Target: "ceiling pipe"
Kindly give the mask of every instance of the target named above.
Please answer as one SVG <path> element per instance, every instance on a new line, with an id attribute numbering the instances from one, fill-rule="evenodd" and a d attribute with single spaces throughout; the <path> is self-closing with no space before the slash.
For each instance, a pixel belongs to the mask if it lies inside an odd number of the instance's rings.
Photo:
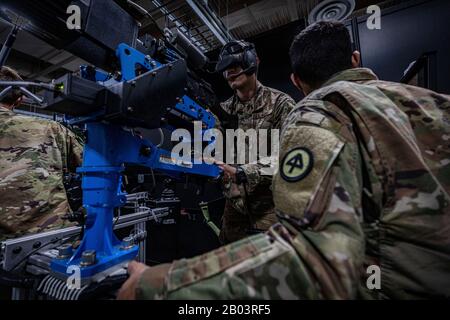
<path id="1" fill-rule="evenodd" d="M 216 37 L 223 46 L 228 42 L 233 39 L 228 32 L 223 26 L 223 24 L 221 21 L 209 7 L 208 5 L 202 5 L 199 1 L 193 0 L 185 0 L 202 21 L 210 30 Z"/>

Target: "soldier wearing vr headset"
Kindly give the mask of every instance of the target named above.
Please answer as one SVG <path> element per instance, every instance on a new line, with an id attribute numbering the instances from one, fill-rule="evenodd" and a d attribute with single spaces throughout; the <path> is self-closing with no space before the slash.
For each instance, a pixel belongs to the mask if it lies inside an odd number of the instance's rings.
<path id="1" fill-rule="evenodd" d="M 271 129 L 280 129 L 281 124 L 295 105 L 293 99 L 283 92 L 264 86 L 257 79 L 257 75 L 259 60 L 254 45 L 244 41 L 231 41 L 222 48 L 216 68 L 216 71 L 222 74 L 235 94 L 221 105 L 222 109 L 228 114 L 237 118 L 237 127 L 242 130 L 255 129 L 258 133 L 258 129 L 267 129 L 269 138 Z M 220 239 L 223 243 L 229 243 L 243 238 L 251 234 L 267 230 L 273 224 L 277 222 L 272 197 L 271 187 L 272 175 L 263 169 L 268 166 L 268 162 L 249 163 L 248 159 L 249 149 L 249 141 L 245 141 L 246 162 L 237 166 L 233 166 L 226 164 L 218 164 L 224 171 L 224 192 L 227 200 L 223 217 Z M 245 146 L 235 146 L 235 150 L 238 150 Z M 271 144 L 267 143 L 270 150 Z"/>

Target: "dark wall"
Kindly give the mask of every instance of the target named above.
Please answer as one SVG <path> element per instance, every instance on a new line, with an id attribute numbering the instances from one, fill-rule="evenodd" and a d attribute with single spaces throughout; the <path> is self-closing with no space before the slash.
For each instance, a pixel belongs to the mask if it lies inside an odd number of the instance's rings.
<path id="1" fill-rule="evenodd" d="M 296 101 L 303 97 L 302 95 L 296 87 L 291 83 L 290 79 L 291 69 L 289 56 L 288 52 L 291 44 L 294 38 L 305 26 L 304 20 L 301 20 L 265 34 L 266 35 L 248 40 L 255 44 L 260 61 L 260 64 L 258 78 L 264 85 L 280 90 L 287 93 L 293 97 Z"/>
<path id="2" fill-rule="evenodd" d="M 431 76 L 436 78 L 434 90 L 444 93 L 450 93 L 450 1 L 444 0 L 434 0 L 432 1 L 412 1 L 404 5 L 384 11 L 381 20 L 381 30 L 368 30 L 365 17 L 358 19 L 358 30 L 363 62 L 363 66 L 373 69 L 382 80 L 400 81 L 406 68 L 423 53 L 435 52 L 436 64 Z"/>

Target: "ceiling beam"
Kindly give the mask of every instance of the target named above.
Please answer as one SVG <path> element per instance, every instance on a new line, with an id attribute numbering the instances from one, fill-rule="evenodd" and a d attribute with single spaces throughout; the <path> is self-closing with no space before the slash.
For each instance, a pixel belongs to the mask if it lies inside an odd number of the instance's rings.
<path id="1" fill-rule="evenodd" d="M 228 41 L 232 39 L 227 30 L 223 27 L 223 23 L 221 21 L 209 7 L 206 3 L 203 5 L 197 1 L 193 0 L 185 0 L 189 5 L 198 16 L 203 23 L 207 26 L 216 37 L 222 45 L 225 45 Z"/>
<path id="2" fill-rule="evenodd" d="M 189 34 L 189 31 L 187 27 L 182 23 L 177 18 L 174 14 L 168 12 L 170 11 L 162 5 L 159 0 L 152 0 L 152 4 L 155 6 L 160 8 L 160 10 L 164 15 L 164 19 L 167 19 L 175 24 L 176 28 L 179 30 L 193 42 L 193 43 L 198 44 L 199 48 L 203 51 L 206 51 L 206 48 L 202 45 L 200 44 L 199 40 Z"/>

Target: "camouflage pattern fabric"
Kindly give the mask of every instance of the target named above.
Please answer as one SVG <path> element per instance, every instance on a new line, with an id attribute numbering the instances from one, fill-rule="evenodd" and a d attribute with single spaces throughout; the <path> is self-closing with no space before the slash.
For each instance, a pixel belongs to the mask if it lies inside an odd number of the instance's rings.
<path id="1" fill-rule="evenodd" d="M 70 209 L 63 183 L 63 173 L 67 170 L 74 172 L 77 166 L 81 164 L 82 147 L 72 132 L 56 122 L 16 114 L 0 105 L 0 239 L 10 238 L 69 225 L 66 221 L 61 219 Z"/>
<path id="2" fill-rule="evenodd" d="M 224 191 L 227 201 L 224 212 L 220 237 L 223 244 L 239 240 L 249 235 L 248 229 L 266 230 L 277 221 L 274 209 L 271 189 L 272 175 L 263 169 L 270 167 L 269 157 L 250 162 L 249 155 L 250 146 L 248 138 L 245 142 L 245 164 L 241 166 L 247 177 L 247 183 L 241 186 L 231 182 L 224 185 Z M 238 128 L 244 130 L 255 129 L 258 133 L 258 129 L 267 129 L 267 137 L 271 136 L 270 129 L 280 129 L 282 123 L 294 106 L 294 101 L 286 94 L 274 89 L 264 86 L 258 81 L 256 95 L 249 101 L 241 102 L 236 94 L 221 105 L 222 109 L 230 115 L 237 116 L 238 122 Z M 268 154 L 270 154 L 270 142 L 268 142 Z"/>
<path id="3" fill-rule="evenodd" d="M 280 151 L 280 168 L 273 182 L 274 201 L 280 223 L 270 228 L 269 232 L 245 239 L 192 259 L 176 261 L 171 266 L 162 285 L 151 285 L 155 276 L 152 267 L 143 273 L 136 293 L 138 298 L 144 299 L 240 299 L 353 299 L 357 298 L 398 299 L 450 298 L 450 224 L 449 190 L 450 168 L 450 126 L 449 119 L 450 97 L 419 88 L 381 81 L 368 69 L 351 69 L 338 74 L 320 89 L 315 91 L 299 103 L 283 126 Z M 367 265 L 377 265 L 381 270 L 381 289 L 370 290 L 366 287 Z"/>

